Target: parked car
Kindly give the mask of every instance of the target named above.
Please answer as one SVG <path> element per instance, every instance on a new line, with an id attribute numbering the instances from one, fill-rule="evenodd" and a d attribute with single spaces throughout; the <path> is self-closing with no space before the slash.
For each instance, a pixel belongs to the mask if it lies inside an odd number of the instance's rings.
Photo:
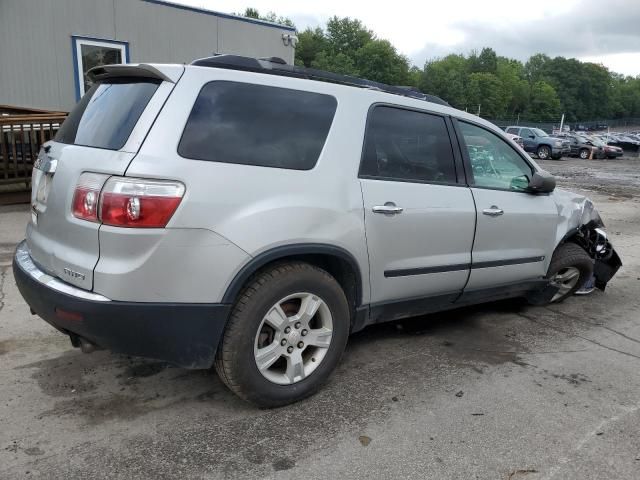
<path id="1" fill-rule="evenodd" d="M 604 149 L 605 156 L 610 159 L 617 158 L 623 155 L 623 149 L 619 147 L 613 145 L 609 145 L 604 142 L 601 136 L 591 135 L 586 137 L 586 138 L 590 139 L 593 144 L 600 147 Z"/>
<path id="2" fill-rule="evenodd" d="M 510 126 L 506 128 L 506 133 L 520 136 L 523 140 L 525 151 L 536 154 L 541 159 L 560 159 L 563 155 L 567 155 L 571 152 L 569 142 L 558 137 L 552 137 L 542 130 L 538 128 L 523 127 L 515 126 Z"/>
<path id="3" fill-rule="evenodd" d="M 524 149 L 524 143 L 522 137 L 513 134 L 507 133 L 506 135 L 518 145 L 522 148 Z"/>
<path id="4" fill-rule="evenodd" d="M 569 140 L 571 150 L 570 155 L 574 157 L 578 157 L 582 159 L 597 158 L 606 158 L 605 150 L 603 145 L 597 145 L 585 135 L 570 134 L 565 137 Z"/>
<path id="5" fill-rule="evenodd" d="M 448 106 L 443 100 L 372 82 L 282 64 L 278 61 L 223 55 L 194 61 L 191 65 L 120 65 L 96 67 L 90 73 L 95 83 L 67 118 L 53 141 L 44 144 L 34 168 L 31 217 L 24 240 L 17 248 L 12 266 L 18 288 L 33 311 L 70 338 L 73 344 L 88 352 L 97 348 L 168 361 L 185 368 L 216 368 L 223 382 L 239 396 L 262 407 L 277 407 L 314 393 L 337 366 L 350 334 L 376 323 L 510 297 L 524 297 L 536 304 L 563 301 L 593 275 L 602 290 L 621 265 L 594 205 L 583 196 L 555 189 L 555 181 L 493 124 Z"/>
<path id="6" fill-rule="evenodd" d="M 621 133 L 610 133 L 608 136 L 608 143 L 617 146 L 625 151 L 633 152 L 637 152 L 640 147 L 640 141 L 636 140 L 625 135 Z"/>

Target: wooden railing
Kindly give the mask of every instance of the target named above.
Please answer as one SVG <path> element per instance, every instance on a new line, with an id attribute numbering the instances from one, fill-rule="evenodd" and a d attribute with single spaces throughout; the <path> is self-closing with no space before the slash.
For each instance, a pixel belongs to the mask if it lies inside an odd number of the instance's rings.
<path id="1" fill-rule="evenodd" d="M 41 145 L 53 137 L 66 117 L 64 113 L 45 114 L 39 114 L 0 116 L 0 187 L 4 185 L 12 185 L 14 189 L 29 189 L 33 164 L 37 157 Z"/>

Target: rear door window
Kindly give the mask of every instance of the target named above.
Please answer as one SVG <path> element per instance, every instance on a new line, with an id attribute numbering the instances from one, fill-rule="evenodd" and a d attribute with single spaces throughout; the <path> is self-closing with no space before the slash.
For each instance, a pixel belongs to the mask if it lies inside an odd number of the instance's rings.
<path id="1" fill-rule="evenodd" d="M 203 87 L 196 100 L 188 119 L 177 152 L 185 158 L 209 161 L 300 170 L 308 170 L 314 167 L 324 146 L 337 106 L 337 100 L 331 95 L 253 84 L 214 80 Z"/>
<path id="2" fill-rule="evenodd" d="M 456 176 L 453 152 L 447 127 L 443 116 L 386 106 L 376 106 L 371 113 L 368 122 L 359 176 L 367 178 L 425 183 L 440 183 L 451 184 L 456 183 Z"/>
<path id="3" fill-rule="evenodd" d="M 119 79 L 94 84 L 71 112 L 55 136 L 55 141 L 63 143 L 114 150 L 118 150 L 124 146 L 139 118 L 159 86 L 159 81 L 129 79 Z"/>

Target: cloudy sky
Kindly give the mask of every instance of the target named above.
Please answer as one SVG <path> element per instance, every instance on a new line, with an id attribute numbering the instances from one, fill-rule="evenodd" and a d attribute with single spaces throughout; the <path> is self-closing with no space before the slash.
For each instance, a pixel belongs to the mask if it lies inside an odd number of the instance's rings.
<path id="1" fill-rule="evenodd" d="M 537 0 L 526 2 L 495 0 L 446 0 L 426 1 L 396 0 L 392 2 L 381 2 L 354 0 L 331 0 L 315 1 L 293 0 L 172 0 L 177 2 L 227 13 L 242 12 L 248 7 L 257 8 L 262 14 L 270 11 L 291 18 L 300 30 L 310 27 L 323 26 L 327 19 L 334 15 L 358 18 L 380 37 L 388 39 L 416 65 L 422 66 L 427 59 L 452 53 L 464 53 L 487 46 L 494 48 L 500 55 L 526 60 L 530 55 L 539 52 L 553 56 L 560 55 L 600 63 L 617 72 L 629 75 L 640 75 L 640 0 Z"/>

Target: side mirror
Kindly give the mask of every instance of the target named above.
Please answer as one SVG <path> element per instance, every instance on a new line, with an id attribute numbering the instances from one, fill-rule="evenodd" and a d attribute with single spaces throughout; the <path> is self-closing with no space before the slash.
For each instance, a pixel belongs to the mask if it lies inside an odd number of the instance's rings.
<path id="1" fill-rule="evenodd" d="M 535 135 L 529 135 L 528 138 L 533 139 L 535 139 Z"/>
<path id="2" fill-rule="evenodd" d="M 549 193 L 553 192 L 556 186 L 556 182 L 555 177 L 548 172 L 542 170 L 534 172 L 534 173 L 528 186 L 528 191 L 532 193 Z"/>

